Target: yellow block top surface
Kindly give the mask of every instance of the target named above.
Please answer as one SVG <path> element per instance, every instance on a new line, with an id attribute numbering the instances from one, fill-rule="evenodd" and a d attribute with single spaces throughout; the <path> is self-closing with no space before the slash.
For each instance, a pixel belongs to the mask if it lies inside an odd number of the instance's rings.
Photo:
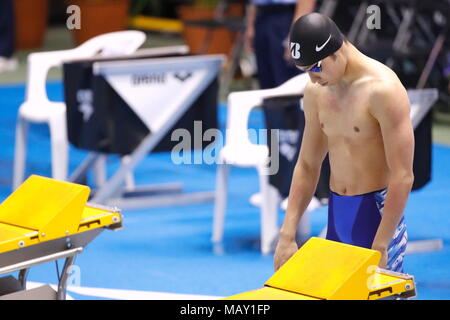
<path id="1" fill-rule="evenodd" d="M 38 231 L 38 236 L 40 241 L 49 240 L 75 233 L 77 231 L 80 218 L 90 192 L 89 187 L 81 185 L 57 180 L 40 176 L 32 175 L 0 205 L 0 223 Z"/>
<path id="2" fill-rule="evenodd" d="M 35 244 L 39 242 L 37 234 L 39 232 L 32 230 L 28 229 L 9 225 L 0 223 L 0 254 L 9 251 L 17 249 L 30 245 Z"/>
<path id="3" fill-rule="evenodd" d="M 98 207 L 91 205 L 87 204 L 84 208 L 81 217 L 81 221 L 83 221 L 95 219 L 104 215 L 110 215 L 112 211 L 105 209 L 107 208 Z"/>
<path id="4" fill-rule="evenodd" d="M 225 298 L 224 300 L 319 300 L 319 299 L 299 294 L 273 288 L 268 287 L 264 287 L 259 289 L 246 292 L 238 294 Z"/>
<path id="5" fill-rule="evenodd" d="M 412 276 L 405 274 L 392 272 L 381 269 L 375 273 L 371 279 L 370 289 L 370 293 L 368 299 L 372 300 L 390 296 L 404 293 L 408 291 L 415 292 L 415 286 L 414 279 Z"/>
<path id="6" fill-rule="evenodd" d="M 120 212 L 112 212 L 105 208 L 101 208 L 92 206 L 88 204 L 84 209 L 82 214 L 80 223 L 78 228 L 78 232 L 86 231 L 86 230 L 94 228 L 105 227 L 114 224 L 118 224 L 122 222 L 122 217 Z"/>
<path id="7" fill-rule="evenodd" d="M 38 236 L 38 232 L 31 229 L 24 228 L 2 223 L 0 223 L 0 254 L 6 252 L 30 246 L 39 243 L 48 239 L 48 237 L 40 238 Z M 77 225 L 77 229 L 71 233 L 66 234 L 64 229 L 60 230 L 59 235 L 60 237 L 69 236 L 75 233 L 83 232 L 88 230 L 116 225 L 121 223 L 122 217 L 119 212 L 112 212 L 104 208 L 99 208 L 90 206 L 86 206 Z"/>
<path id="8" fill-rule="evenodd" d="M 414 290 L 415 286 L 412 276 L 404 274 L 383 273 L 385 270 L 375 272 L 372 277 L 367 280 L 371 283 L 369 293 L 366 298 L 370 300 L 378 299 L 394 295 L 403 293 L 408 290 Z M 245 292 L 224 298 L 224 300 L 318 300 L 320 299 L 305 295 L 269 287 L 265 287 L 258 289 Z M 408 284 L 410 288 L 406 288 Z"/>
<path id="9" fill-rule="evenodd" d="M 381 254 L 377 251 L 349 245 L 323 239 L 313 237 L 300 248 L 266 283 L 267 286 L 298 293 L 322 299 L 366 299 L 369 291 L 368 280 L 371 274 L 368 271 L 369 267 L 378 265 Z"/>
<path id="10" fill-rule="evenodd" d="M 13 226 L 0 223 L 0 248 L 3 243 L 11 240 L 22 239 L 26 237 L 27 235 L 36 234 L 36 231 L 29 229 Z"/>
<path id="11" fill-rule="evenodd" d="M 372 284 L 371 282 L 370 289 L 374 290 L 383 287 L 405 281 L 403 278 L 396 277 L 396 276 L 379 273 L 378 272 L 374 274 Z"/>

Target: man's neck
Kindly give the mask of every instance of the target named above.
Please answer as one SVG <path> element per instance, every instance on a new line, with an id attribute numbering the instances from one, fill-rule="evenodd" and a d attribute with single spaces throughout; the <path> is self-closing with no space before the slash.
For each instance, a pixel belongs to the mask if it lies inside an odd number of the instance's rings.
<path id="1" fill-rule="evenodd" d="M 350 43 L 344 43 L 343 54 L 346 60 L 346 68 L 343 76 L 337 84 L 338 87 L 344 88 L 349 86 L 355 81 L 361 78 L 367 72 L 366 67 L 365 60 L 365 56 Z"/>

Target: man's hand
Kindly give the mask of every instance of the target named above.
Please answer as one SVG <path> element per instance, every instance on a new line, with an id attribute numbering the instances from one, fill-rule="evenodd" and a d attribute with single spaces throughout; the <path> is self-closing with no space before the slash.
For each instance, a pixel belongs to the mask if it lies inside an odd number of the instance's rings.
<path id="1" fill-rule="evenodd" d="M 244 52 L 248 54 L 253 53 L 254 51 L 253 45 L 254 39 L 255 31 L 253 26 L 248 26 L 244 35 L 244 40 L 243 44 Z"/>
<path id="2" fill-rule="evenodd" d="M 275 253 L 274 262 L 274 270 L 276 271 L 298 250 L 298 246 L 295 240 L 284 240 L 280 239 L 277 245 Z"/>

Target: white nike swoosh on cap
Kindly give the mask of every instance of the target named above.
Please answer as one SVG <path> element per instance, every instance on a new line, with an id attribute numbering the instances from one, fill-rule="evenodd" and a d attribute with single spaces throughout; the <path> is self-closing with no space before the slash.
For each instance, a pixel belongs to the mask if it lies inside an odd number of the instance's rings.
<path id="1" fill-rule="evenodd" d="M 330 40 L 331 38 L 331 33 L 330 35 L 326 41 L 323 45 L 319 47 L 316 45 L 316 49 L 315 47 L 316 52 L 320 52 L 326 45 Z"/>

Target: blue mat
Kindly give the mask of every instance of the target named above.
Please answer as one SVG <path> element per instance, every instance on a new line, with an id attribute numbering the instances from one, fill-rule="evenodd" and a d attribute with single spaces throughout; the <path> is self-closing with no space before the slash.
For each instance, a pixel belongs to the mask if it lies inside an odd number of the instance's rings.
<path id="1" fill-rule="evenodd" d="M 225 296 L 260 287 L 273 273 L 273 255 L 263 256 L 259 250 L 259 210 L 248 203 L 249 196 L 258 190 L 257 173 L 252 169 L 232 168 L 230 179 L 230 190 L 225 231 L 225 240 L 222 248 L 215 248 L 210 244 L 213 203 L 124 211 L 124 228 L 117 232 L 105 231 L 86 248 L 76 261 L 80 271 L 80 286 L 220 296 Z M 416 277 L 419 299 L 450 299 L 450 217 L 450 202 L 446 201 L 450 191 L 450 148 L 439 145 L 433 145 L 433 180 L 424 188 L 411 194 L 406 210 L 406 216 L 410 240 L 417 240 L 443 238 L 444 247 L 441 251 L 409 255 L 405 259 L 405 270 Z M 215 190 L 215 165 L 173 165 L 169 152 L 149 155 L 135 170 L 137 184 L 150 184 L 164 182 L 183 182 L 186 192 Z M 0 87 L 0 200 L 4 199 L 11 193 L 15 125 L 17 110 L 24 97 L 24 88 L 21 84 Z M 50 176 L 50 152 L 48 128 L 42 125 L 33 125 L 30 130 L 27 175 L 32 173 Z M 53 263 L 31 268 L 29 281 L 56 283 L 56 272 Z M 326 206 L 315 211 L 311 217 L 313 235 L 318 235 L 326 223 Z M 74 170 L 88 152 L 70 148 L 70 169 Z M 60 83 L 49 83 L 48 90 L 50 99 L 62 100 L 62 87 Z M 251 115 L 250 127 L 263 128 L 263 115 L 255 110 Z M 111 173 L 118 164 L 118 158 L 112 157 L 109 161 Z M 222 126 L 225 118 L 225 106 L 220 106 L 219 111 Z M 71 294 L 75 299 L 97 299 L 95 297 Z"/>

